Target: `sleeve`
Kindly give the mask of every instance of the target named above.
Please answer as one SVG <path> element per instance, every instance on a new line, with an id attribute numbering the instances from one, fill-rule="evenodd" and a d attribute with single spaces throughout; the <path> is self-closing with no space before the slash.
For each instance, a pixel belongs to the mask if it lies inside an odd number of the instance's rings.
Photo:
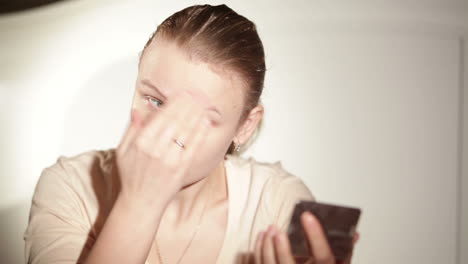
<path id="1" fill-rule="evenodd" d="M 309 189 L 302 180 L 298 177 L 285 171 L 284 172 L 284 177 L 281 177 L 276 184 L 276 186 L 270 189 L 275 191 L 271 194 L 272 199 L 271 212 L 273 221 L 282 231 L 287 231 L 292 215 L 296 203 L 302 200 L 315 201 L 315 197 L 314 197 Z"/>
<path id="2" fill-rule="evenodd" d="M 27 264 L 64 263 L 80 263 L 79 259 L 84 257 L 88 252 L 93 239 L 88 235 L 89 229 L 85 223 L 79 196 L 71 183 L 72 179 L 68 176 L 64 167 L 58 166 L 52 166 L 43 170 L 40 176 L 33 195 L 27 228 L 24 233 L 25 249 L 25 260 Z"/>

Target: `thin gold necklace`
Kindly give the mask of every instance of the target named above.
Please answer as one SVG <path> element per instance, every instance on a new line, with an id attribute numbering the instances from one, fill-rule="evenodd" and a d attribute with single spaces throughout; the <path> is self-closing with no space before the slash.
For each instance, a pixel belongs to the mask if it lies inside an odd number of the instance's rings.
<path id="1" fill-rule="evenodd" d="M 179 264 L 181 261 L 186 252 L 190 246 L 201 225 L 201 223 L 205 210 L 207 206 L 208 202 L 209 199 L 207 199 L 203 208 L 202 213 L 199 220 L 198 224 L 195 229 L 190 240 L 188 244 L 183 251 L 181 255 L 176 263 Z M 157 240 L 155 237 L 155 245 L 158 256 L 158 257 L 160 264 L 164 264 L 157 242 Z M 210 186 L 209 193 L 211 193 L 213 183 L 210 183 Z"/>

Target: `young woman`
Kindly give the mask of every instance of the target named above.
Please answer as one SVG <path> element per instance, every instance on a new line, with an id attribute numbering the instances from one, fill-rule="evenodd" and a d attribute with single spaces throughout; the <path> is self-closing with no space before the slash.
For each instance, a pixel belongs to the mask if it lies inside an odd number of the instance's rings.
<path id="1" fill-rule="evenodd" d="M 140 58 L 139 69 L 132 104 L 130 124 L 118 146 L 107 150 L 90 151 L 71 157 L 60 156 L 56 163 L 44 169 L 35 190 L 30 213 L 29 223 L 24 235 L 27 263 L 150 263 L 296 263 L 291 251 L 286 232 L 295 203 L 300 200 L 314 200 L 313 195 L 299 178 L 287 172 L 279 162 L 271 163 L 258 162 L 253 158 L 245 159 L 236 154 L 254 133 L 261 121 L 264 110 L 259 101 L 262 92 L 265 73 L 264 50 L 254 24 L 225 5 L 195 5 L 177 12 L 162 22 L 146 44 Z M 301 219 L 307 234 L 314 257 L 310 259 L 311 263 L 333 264 L 335 260 L 319 223 L 310 213 L 304 213 Z"/>

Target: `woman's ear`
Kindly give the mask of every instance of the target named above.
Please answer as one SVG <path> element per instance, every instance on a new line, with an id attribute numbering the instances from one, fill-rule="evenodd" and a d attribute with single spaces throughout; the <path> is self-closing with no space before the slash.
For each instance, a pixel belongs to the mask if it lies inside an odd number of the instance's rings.
<path id="1" fill-rule="evenodd" d="M 242 145 L 246 143 L 255 131 L 255 130 L 259 124 L 263 116 L 264 110 L 263 106 L 262 105 L 258 105 L 252 109 L 246 118 L 246 119 L 240 127 L 237 132 L 236 137 L 237 140 L 234 140 L 236 143 Z"/>

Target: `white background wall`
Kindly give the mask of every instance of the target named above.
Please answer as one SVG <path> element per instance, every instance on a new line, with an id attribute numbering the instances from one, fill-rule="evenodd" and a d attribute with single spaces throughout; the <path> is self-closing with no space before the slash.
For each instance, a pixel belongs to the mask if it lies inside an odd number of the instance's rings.
<path id="1" fill-rule="evenodd" d="M 252 156 L 261 161 L 281 160 L 285 168 L 302 178 L 319 200 L 362 207 L 363 212 L 359 227 L 361 238 L 356 248 L 354 263 L 431 263 L 468 263 L 468 175 L 467 140 L 463 138 L 468 128 L 468 65 L 468 2 L 463 0 L 401 1 L 246 1 L 224 1 L 236 11 L 255 22 L 266 49 L 267 73 L 263 99 L 266 110 L 263 132 L 243 156 Z M 89 150 L 116 146 L 128 121 L 138 53 L 156 26 L 169 15 L 196 2 L 190 1 L 120 0 L 83 0 L 66 2 L 17 14 L 0 16 L 0 263 L 23 263 L 22 234 L 26 226 L 32 192 L 42 169 L 54 163 L 59 155 L 72 155 Z M 221 1 L 206 1 L 215 5 Z"/>

